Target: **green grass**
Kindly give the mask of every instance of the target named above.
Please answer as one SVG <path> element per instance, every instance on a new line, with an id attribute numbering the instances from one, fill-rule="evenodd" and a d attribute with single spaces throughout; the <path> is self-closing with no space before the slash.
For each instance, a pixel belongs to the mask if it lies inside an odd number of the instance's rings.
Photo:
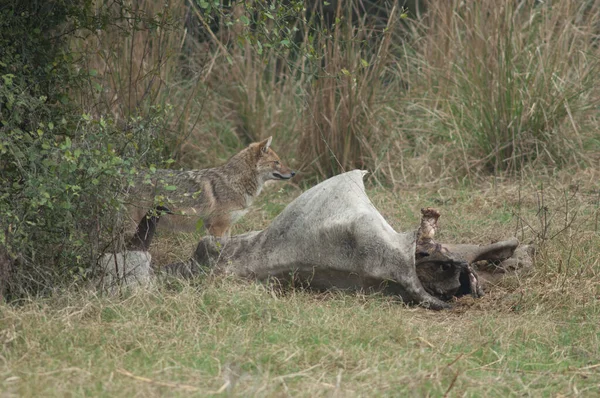
<path id="1" fill-rule="evenodd" d="M 442 187 L 406 186 L 396 194 L 378 187 L 369 191 L 374 203 L 399 231 L 417 226 L 419 207 L 434 205 L 442 212 L 440 241 L 483 243 L 517 234 L 522 241 L 536 240 L 540 247 L 535 269 L 528 275 L 510 277 L 490 288 L 483 299 L 462 298 L 450 311 L 437 312 L 408 307 L 389 297 L 337 293 L 319 294 L 297 290 L 279 294 L 262 285 L 228 278 L 208 278 L 187 283 L 171 282 L 110 298 L 75 290 L 57 292 L 53 297 L 0 306 L 0 392 L 22 396 L 189 396 L 223 395 L 244 396 L 440 396 L 575 395 L 594 396 L 600 387 L 600 265 L 599 260 L 600 236 L 594 224 L 598 213 L 596 171 L 592 170 L 558 177 L 546 181 L 543 193 L 551 221 L 547 229 L 558 236 L 544 242 L 531 229 L 518 227 L 525 221 L 535 230 L 541 177 L 516 183 L 480 183 L 467 187 Z M 257 205 L 235 232 L 263 228 L 300 190 L 288 184 L 268 186 Z M 162 264 L 189 253 L 197 236 L 159 237 L 154 252 L 169 247 L 171 253 L 156 257 Z M 565 208 L 562 192 L 570 185 L 579 184 L 578 192 Z M 580 214 L 563 232 L 564 212 Z"/>
<path id="2" fill-rule="evenodd" d="M 157 395 L 195 392 L 199 396 L 219 390 L 227 383 L 225 390 L 237 396 L 290 394 L 294 396 L 346 395 L 443 395 L 450 387 L 453 394 L 470 396 L 518 394 L 553 395 L 596 390 L 599 382 L 600 342 L 598 328 L 598 303 L 590 303 L 577 313 L 547 311 L 551 306 L 529 298 L 521 311 L 493 305 L 497 298 L 489 297 L 476 304 L 468 300 L 453 311 L 439 313 L 408 308 L 388 298 L 338 294 L 318 295 L 298 291 L 279 298 L 262 286 L 226 280 L 218 280 L 173 291 L 162 288 L 112 300 L 88 295 L 65 295 L 49 300 L 28 303 L 19 308 L 2 307 L 3 366 L 1 387 L 3 391 L 24 396 L 62 396 L 69 391 L 77 395 L 131 396 L 135 394 Z"/>

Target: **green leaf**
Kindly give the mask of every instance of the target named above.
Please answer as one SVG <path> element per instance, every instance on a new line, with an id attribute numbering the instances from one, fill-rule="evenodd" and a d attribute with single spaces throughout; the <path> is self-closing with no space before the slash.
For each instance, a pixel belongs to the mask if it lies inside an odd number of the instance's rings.
<path id="1" fill-rule="evenodd" d="M 169 185 L 164 187 L 164 189 L 167 191 L 174 191 L 178 188 L 176 186 L 172 185 Z"/>
<path id="2" fill-rule="evenodd" d="M 199 219 L 196 223 L 195 227 L 197 232 L 201 232 L 203 227 L 203 220 L 201 219 Z"/>
<path id="3" fill-rule="evenodd" d="M 6 75 L 2 75 L 2 77 L 4 81 L 6 86 L 11 86 L 13 81 L 13 78 L 16 76 L 12 74 L 4 74 Z"/>
<path id="4" fill-rule="evenodd" d="M 248 25 L 250 24 L 250 20 L 244 15 L 241 15 L 239 19 L 240 19 L 240 20 L 244 25 Z"/>

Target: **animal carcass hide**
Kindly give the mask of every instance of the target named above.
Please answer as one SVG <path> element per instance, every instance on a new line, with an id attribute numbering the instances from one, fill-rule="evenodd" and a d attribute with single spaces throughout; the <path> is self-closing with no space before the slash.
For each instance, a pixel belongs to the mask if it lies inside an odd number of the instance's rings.
<path id="1" fill-rule="evenodd" d="M 294 282 L 320 290 L 332 288 L 383 292 L 400 296 L 403 301 L 434 309 L 441 309 L 450 306 L 441 299 L 448 299 L 461 288 L 461 274 L 474 295 L 482 294 L 475 274 L 463 258 L 439 247 L 432 240 L 439 213 L 424 208 L 422 225 L 418 231 L 396 232 L 376 209 L 366 194 L 363 179 L 366 171 L 354 170 L 331 178 L 306 191 L 285 208 L 265 230 L 231 237 L 226 242 L 209 236 L 200 242 L 192 259 L 188 262 L 169 265 L 164 269 L 168 273 L 188 277 L 203 269 L 262 280 L 274 278 L 282 282 Z M 421 253 L 420 264 L 417 268 L 416 252 Z M 424 246 L 423 251 L 417 247 L 418 239 Z M 423 270 L 421 280 L 417 272 L 418 268 Z"/>

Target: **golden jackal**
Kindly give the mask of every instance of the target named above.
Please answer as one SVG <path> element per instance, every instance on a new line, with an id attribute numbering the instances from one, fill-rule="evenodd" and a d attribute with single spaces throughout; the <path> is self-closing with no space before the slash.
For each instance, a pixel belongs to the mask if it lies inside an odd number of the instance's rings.
<path id="1" fill-rule="evenodd" d="M 228 160 L 224 165 L 210 169 L 177 171 L 171 170 L 161 170 L 141 176 L 129 194 L 129 212 L 133 222 L 137 222 L 156 204 L 168 206 L 173 212 L 161 218 L 161 228 L 165 227 L 173 230 L 194 231 L 199 220 L 203 220 L 205 226 L 210 234 L 219 237 L 229 234 L 231 225 L 247 212 L 249 207 L 261 191 L 264 183 L 269 180 L 288 180 L 296 173 L 283 164 L 278 156 L 270 147 L 272 136 L 263 141 L 252 144 Z"/>

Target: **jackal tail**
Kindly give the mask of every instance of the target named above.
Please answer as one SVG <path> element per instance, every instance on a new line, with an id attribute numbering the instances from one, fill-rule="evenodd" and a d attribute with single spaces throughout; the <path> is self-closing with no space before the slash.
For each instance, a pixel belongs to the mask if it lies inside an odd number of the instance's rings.
<path id="1" fill-rule="evenodd" d="M 130 240 L 127 246 L 128 250 L 137 251 L 148 251 L 155 233 L 158 222 L 162 214 L 172 214 L 172 212 L 167 208 L 163 206 L 158 206 L 147 212 L 138 225 L 135 233 Z"/>

